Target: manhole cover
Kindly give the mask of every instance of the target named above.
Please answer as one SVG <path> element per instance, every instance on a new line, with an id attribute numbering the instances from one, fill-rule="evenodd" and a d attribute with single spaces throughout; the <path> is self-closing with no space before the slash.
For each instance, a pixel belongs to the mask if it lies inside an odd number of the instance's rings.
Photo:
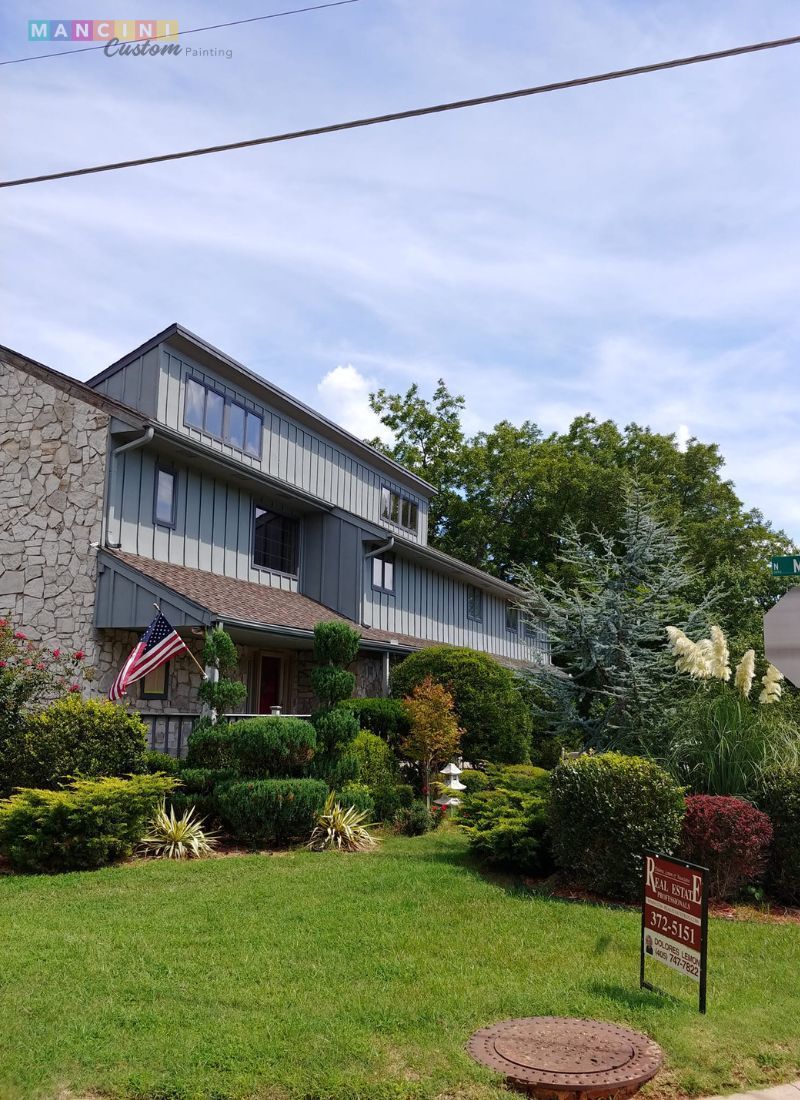
<path id="1" fill-rule="evenodd" d="M 642 1034 L 599 1021 L 552 1017 L 536 1017 L 502 1022 L 476 1032 L 468 1043 L 468 1051 L 476 1060 L 506 1075 L 509 1084 L 539 1096 L 570 1095 L 616 1097 L 629 1097 L 657 1072 L 663 1057 L 658 1046 Z"/>

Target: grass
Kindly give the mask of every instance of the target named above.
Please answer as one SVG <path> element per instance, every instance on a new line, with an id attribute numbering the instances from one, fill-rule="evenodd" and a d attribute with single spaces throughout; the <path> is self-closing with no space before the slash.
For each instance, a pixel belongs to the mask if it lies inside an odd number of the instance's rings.
<path id="1" fill-rule="evenodd" d="M 675 995 L 661 997 L 638 990 L 638 915 L 631 911 L 557 901 L 527 894 L 477 873 L 468 862 L 463 838 L 450 828 L 425 838 L 390 838 L 374 855 L 298 852 L 272 857 L 248 856 L 182 863 L 142 862 L 93 873 L 5 878 L 0 881 L 0 1094 L 5 1098 L 106 1095 L 152 1100 L 247 1098 L 306 1100 L 502 1100 L 499 1078 L 470 1061 L 463 1048 L 472 1030 L 505 1017 L 544 1014 L 595 1016 L 631 1025 L 652 1035 L 664 1047 L 668 1063 L 655 1088 L 660 1095 L 709 1094 L 792 1079 L 800 1069 L 800 931 L 797 927 L 711 920 L 709 1014 L 700 1018 L 695 1009 L 696 987 L 665 971 L 658 976 Z"/>

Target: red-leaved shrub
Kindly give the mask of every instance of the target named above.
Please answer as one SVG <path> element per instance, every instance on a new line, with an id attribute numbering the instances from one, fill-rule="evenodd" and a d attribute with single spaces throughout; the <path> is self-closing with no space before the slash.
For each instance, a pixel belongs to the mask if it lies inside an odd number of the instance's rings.
<path id="1" fill-rule="evenodd" d="M 732 898 L 748 885 L 756 883 L 763 877 L 766 870 L 773 833 L 771 822 L 767 815 L 746 801 L 734 797 L 697 795 L 686 798 L 686 813 L 682 827 L 681 856 L 686 860 L 709 868 L 709 890 L 711 898 L 724 900 Z"/>

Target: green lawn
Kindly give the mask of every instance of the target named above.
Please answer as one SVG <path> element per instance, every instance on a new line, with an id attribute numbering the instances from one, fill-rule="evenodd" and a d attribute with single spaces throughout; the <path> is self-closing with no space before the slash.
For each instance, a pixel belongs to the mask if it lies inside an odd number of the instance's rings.
<path id="1" fill-rule="evenodd" d="M 98 1094 L 162 1100 L 233 1097 L 309 1100 L 398 1100 L 406 1097 L 487 1100 L 509 1095 L 463 1052 L 472 1030 L 505 1017 L 538 1014 L 591 1015 L 625 1023 L 649 1032 L 666 1050 L 668 1066 L 657 1087 L 661 1093 L 714 1093 L 794 1078 L 800 1069 L 800 928 L 711 921 L 709 1013 L 704 1019 L 694 1011 L 692 983 L 671 982 L 683 1001 L 638 991 L 638 914 L 528 896 L 479 875 L 468 863 L 463 839 L 451 828 L 425 838 L 389 839 L 378 853 L 356 856 L 299 852 L 274 857 L 246 856 L 183 864 L 141 863 L 98 872 L 51 877 L 10 877 L 0 880 L 0 1096 L 7 1098 Z"/>

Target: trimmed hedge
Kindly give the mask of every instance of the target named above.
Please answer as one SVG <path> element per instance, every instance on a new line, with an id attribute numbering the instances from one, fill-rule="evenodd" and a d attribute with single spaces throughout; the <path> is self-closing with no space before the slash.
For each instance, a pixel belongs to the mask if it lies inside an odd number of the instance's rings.
<path id="1" fill-rule="evenodd" d="M 201 719 L 187 740 L 187 752 L 184 764 L 190 768 L 213 769 L 226 769 L 233 766 L 233 759 L 228 731 L 228 723 L 223 720 L 213 725 L 209 719 Z"/>
<path id="2" fill-rule="evenodd" d="M 357 698 L 345 700 L 338 704 L 339 708 L 351 711 L 356 717 L 362 730 L 366 730 L 382 738 L 397 752 L 401 744 L 410 734 L 410 720 L 405 706 L 401 699 L 385 698 Z"/>
<path id="3" fill-rule="evenodd" d="M 76 780 L 65 790 L 24 789 L 0 804 L 0 851 L 18 870 L 44 872 L 93 869 L 130 855 L 145 833 L 150 819 L 159 801 L 170 793 L 176 782 L 172 777 L 152 775 L 135 775 L 129 779 L 109 778 Z"/>
<path id="4" fill-rule="evenodd" d="M 529 759 L 531 715 L 514 674 L 489 655 L 468 649 L 445 646 L 434 646 L 410 655 L 394 668 L 391 681 L 392 695 L 398 698 L 406 697 L 429 675 L 452 694 L 459 724 L 465 730 L 461 746 L 463 757 L 474 764 L 484 760 L 505 763 L 525 763 Z"/>
<path id="5" fill-rule="evenodd" d="M 755 884 L 762 880 L 766 871 L 773 832 L 769 817 L 750 803 L 736 797 L 696 795 L 686 798 L 686 815 L 683 822 L 680 853 L 683 859 L 709 868 L 709 894 L 712 899 L 731 900 L 746 886 Z"/>
<path id="6" fill-rule="evenodd" d="M 317 814 L 323 807 L 329 792 L 327 784 L 321 780 L 307 779 L 262 779 L 222 784 L 214 794 L 221 822 L 233 837 L 250 845 L 281 844 L 307 837 L 313 828 Z"/>
<path id="7" fill-rule="evenodd" d="M 8 791 L 15 787 L 55 789 L 64 786 L 72 777 L 121 776 L 143 771 L 146 746 L 146 727 L 139 717 L 116 704 L 96 699 L 85 700 L 75 693 L 58 700 L 44 709 L 27 717 L 22 727 L 13 733 L 5 748 L 5 773 L 0 779 L 0 789 Z"/>
<path id="8" fill-rule="evenodd" d="M 180 767 L 180 761 L 167 753 L 153 750 L 147 750 L 144 754 L 142 762 L 142 771 L 149 774 L 160 774 L 177 775 Z"/>
<path id="9" fill-rule="evenodd" d="M 769 814 L 773 829 L 773 844 L 768 873 L 769 889 L 782 901 L 791 905 L 800 905 L 800 770 L 785 770 L 766 776 L 760 803 L 761 808 Z"/>
<path id="10" fill-rule="evenodd" d="M 369 787 L 362 783 L 353 782 L 343 785 L 340 791 L 336 791 L 336 800 L 343 808 L 352 807 L 369 815 L 370 820 L 374 819 L 375 813 L 375 803 L 373 795 Z"/>
<path id="11" fill-rule="evenodd" d="M 232 765 L 242 778 L 266 778 L 271 776 L 290 777 L 301 772 L 310 762 L 314 755 L 317 743 L 315 728 L 306 720 L 289 717 L 266 716 L 227 723 L 226 732 Z"/>
<path id="12" fill-rule="evenodd" d="M 550 829 L 556 864 L 569 878 L 588 889 L 609 897 L 636 900 L 641 890 L 642 854 L 647 849 L 670 853 L 677 850 L 685 808 L 683 791 L 666 771 L 648 760 L 614 753 L 598 754 L 561 762 L 551 773 Z"/>

